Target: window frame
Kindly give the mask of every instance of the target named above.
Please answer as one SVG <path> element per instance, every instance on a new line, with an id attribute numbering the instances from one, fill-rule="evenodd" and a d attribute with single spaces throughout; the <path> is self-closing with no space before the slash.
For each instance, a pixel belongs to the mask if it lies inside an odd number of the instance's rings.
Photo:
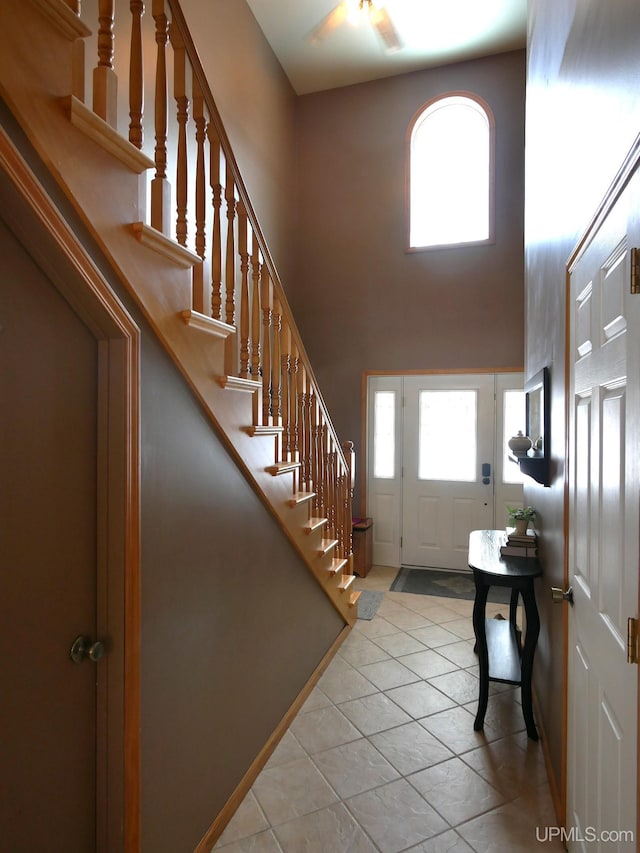
<path id="1" fill-rule="evenodd" d="M 477 94 L 464 90 L 453 90 L 435 96 L 424 103 L 414 114 L 407 128 L 405 143 L 405 249 L 406 253 L 428 252 L 446 249 L 461 249 L 478 246 L 495 244 L 495 121 L 493 112 L 487 102 Z M 411 170 L 412 138 L 415 127 L 426 111 L 439 101 L 443 101 L 453 97 L 465 98 L 475 102 L 483 111 L 487 117 L 489 130 L 489 235 L 486 239 L 470 241 L 443 243 L 425 246 L 411 246 Z"/>

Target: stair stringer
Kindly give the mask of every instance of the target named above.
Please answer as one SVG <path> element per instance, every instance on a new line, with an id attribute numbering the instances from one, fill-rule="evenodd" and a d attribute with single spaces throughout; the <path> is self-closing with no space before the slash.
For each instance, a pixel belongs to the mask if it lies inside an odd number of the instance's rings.
<path id="1" fill-rule="evenodd" d="M 208 335 L 185 322 L 184 313 L 192 310 L 192 270 L 170 260 L 147 243 L 138 241 L 134 226 L 144 219 L 145 206 L 139 167 L 132 168 L 96 141 L 96 129 L 102 120 L 95 118 L 90 138 L 70 121 L 73 36 L 44 17 L 36 4 L 24 3 L 18 9 L 12 4 L 0 4 L 0 26 L 5 34 L 5 46 L 0 53 L 0 91 L 28 138 L 104 254 L 115 273 L 143 311 L 145 317 L 207 413 L 233 458 L 273 515 L 345 622 L 351 626 L 355 622 L 357 593 L 345 592 L 342 577 L 351 574 L 352 558 L 334 575 L 330 570 L 332 555 L 320 559 L 315 538 L 306 534 L 305 525 L 311 516 L 311 500 L 292 509 L 293 474 L 274 476 L 267 469 L 274 464 L 273 441 L 264 436 L 250 435 L 247 429 L 252 423 L 252 396 L 224 388 L 218 380 L 224 373 L 224 338 Z M 106 136 L 111 140 L 113 132 L 106 126 Z"/>

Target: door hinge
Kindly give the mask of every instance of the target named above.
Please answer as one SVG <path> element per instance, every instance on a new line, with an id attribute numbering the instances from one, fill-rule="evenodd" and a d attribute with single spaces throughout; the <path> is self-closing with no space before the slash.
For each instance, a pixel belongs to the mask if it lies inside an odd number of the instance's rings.
<path id="1" fill-rule="evenodd" d="M 638 664 L 638 620 L 634 618 L 628 618 L 627 631 L 627 662 L 631 664 Z"/>
<path id="2" fill-rule="evenodd" d="M 630 287 L 630 294 L 635 295 L 640 294 L 640 248 L 631 248 L 631 264 Z"/>

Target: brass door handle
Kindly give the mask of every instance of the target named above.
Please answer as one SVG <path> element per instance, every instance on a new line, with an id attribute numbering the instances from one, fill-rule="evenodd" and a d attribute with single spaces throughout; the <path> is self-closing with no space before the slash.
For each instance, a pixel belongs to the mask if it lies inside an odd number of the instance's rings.
<path id="1" fill-rule="evenodd" d="M 82 663 L 86 658 L 96 663 L 101 659 L 105 651 L 104 644 L 99 641 L 93 641 L 83 635 L 79 635 L 73 642 L 69 653 L 70 659 L 77 664 Z"/>
<path id="2" fill-rule="evenodd" d="M 570 585 L 566 591 L 559 588 L 551 588 L 552 601 L 556 604 L 561 603 L 567 600 L 572 607 L 574 605 L 573 590 Z"/>

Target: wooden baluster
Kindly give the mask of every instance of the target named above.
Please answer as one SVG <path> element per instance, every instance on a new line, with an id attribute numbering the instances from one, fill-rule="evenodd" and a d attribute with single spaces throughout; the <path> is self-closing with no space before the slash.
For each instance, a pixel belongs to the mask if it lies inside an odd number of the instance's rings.
<path id="1" fill-rule="evenodd" d="M 155 23 L 155 39 L 157 46 L 157 54 L 155 84 L 155 149 L 154 156 L 156 169 L 154 178 L 151 182 L 151 226 L 166 235 L 170 236 L 170 185 L 167 179 L 167 87 L 166 48 L 168 40 L 168 21 L 165 11 L 165 0 L 152 0 L 152 13 Z"/>
<path id="2" fill-rule="evenodd" d="M 342 538 L 343 519 L 342 518 L 342 503 L 339 499 L 339 483 L 338 460 L 338 453 L 335 441 L 332 442 L 331 463 L 331 469 L 332 503 L 334 515 L 335 538 L 340 542 Z"/>
<path id="3" fill-rule="evenodd" d="M 226 252 L 225 279 L 225 296 L 226 322 L 230 325 L 235 325 L 235 263 L 234 228 L 236 211 L 235 184 L 229 165 L 227 162 L 225 184 L 225 197 L 227 205 L 227 216 L 228 222 Z"/>
<path id="4" fill-rule="evenodd" d="M 117 78 L 113 67 L 114 47 L 114 0 L 99 0 L 98 9 L 99 22 L 98 27 L 98 63 L 93 72 L 93 111 L 115 129 L 117 125 Z"/>
<path id="5" fill-rule="evenodd" d="M 335 538 L 335 527 L 332 502 L 331 501 L 331 475 L 330 464 L 331 456 L 329 446 L 328 438 L 322 417 L 322 413 L 320 411 L 320 445 L 321 449 L 320 460 L 320 465 L 324 511 L 323 514 L 327 519 L 326 531 L 328 538 Z"/>
<path id="6" fill-rule="evenodd" d="M 204 264 L 206 253 L 206 181 L 205 158 L 206 122 L 204 111 L 204 96 L 195 75 L 193 75 L 192 88 L 193 115 L 195 126 L 196 156 L 195 191 L 195 250 L 203 263 L 195 266 L 193 270 L 193 305 L 195 310 L 204 313 L 205 298 L 204 287 Z"/>
<path id="7" fill-rule="evenodd" d="M 72 49 L 72 86 L 71 91 L 74 96 L 84 104 L 85 98 L 85 42 L 83 38 L 78 38 L 73 42 Z M 66 0 L 66 3 L 73 13 L 80 17 L 81 13 L 81 5 L 80 0 Z"/>
<path id="8" fill-rule="evenodd" d="M 281 419 L 283 428 L 281 457 L 282 461 L 292 461 L 290 442 L 290 427 L 289 423 L 290 413 L 290 361 L 291 337 L 289 325 L 284 317 L 282 323 L 282 330 L 280 335 L 281 349 Z"/>
<path id="9" fill-rule="evenodd" d="M 318 425 L 318 409 L 314 391 L 312 387 L 309 387 L 308 396 L 309 417 L 310 465 L 310 477 L 315 497 L 313 502 L 315 515 L 324 517 L 324 497 L 321 476 L 321 450 L 319 446 L 321 442 L 320 429 Z"/>
<path id="10" fill-rule="evenodd" d="M 227 231 L 225 263 L 225 321 L 232 326 L 236 326 L 235 305 L 236 265 L 235 243 L 236 211 L 237 204 L 235 193 L 235 183 L 228 160 L 225 171 L 225 197 L 227 205 Z M 239 366 L 238 355 L 238 337 L 237 333 L 229 336 L 225 342 L 225 372 L 229 375 L 237 375 Z"/>
<path id="11" fill-rule="evenodd" d="M 346 534 L 344 504 L 344 492 L 346 480 L 346 476 L 343 470 L 340 457 L 336 453 L 336 491 L 335 495 L 336 501 L 337 530 L 338 548 L 338 555 L 342 558 L 346 557 Z"/>
<path id="12" fill-rule="evenodd" d="M 271 425 L 270 412 L 271 396 L 270 392 L 271 370 L 271 327 L 272 317 L 270 276 L 265 264 L 263 264 L 261 279 L 261 303 L 263 319 L 262 348 L 262 425 Z"/>
<path id="13" fill-rule="evenodd" d="M 132 17 L 132 26 L 130 52 L 129 92 L 129 141 L 140 150 L 143 145 L 143 127 L 142 123 L 144 99 L 143 55 L 141 25 L 141 20 L 144 13 L 144 0 L 130 0 L 130 9 Z"/>
<path id="14" fill-rule="evenodd" d="M 317 468 L 320 514 L 329 519 L 328 523 L 329 535 L 332 533 L 329 509 L 327 502 L 327 476 L 326 461 L 327 457 L 326 448 L 326 434 L 322 423 L 318 400 L 316 399 L 315 406 L 317 414 L 316 429 L 316 439 L 315 439 L 317 458 L 316 466 Z"/>
<path id="15" fill-rule="evenodd" d="M 212 193 L 213 221 L 211 260 L 211 316 L 215 319 L 221 319 L 222 256 L 221 223 L 222 185 L 220 181 L 221 149 L 220 141 L 213 125 L 210 121 L 207 130 L 210 154 L 210 185 Z"/>
<path id="16" fill-rule="evenodd" d="M 346 441 L 342 445 L 347 465 L 343 490 L 344 513 L 345 535 L 345 552 L 343 556 L 347 557 L 351 557 L 353 549 L 352 538 L 352 502 L 355 485 L 356 467 L 354 444 L 352 441 Z"/>
<path id="17" fill-rule="evenodd" d="M 85 94 L 84 57 L 85 59 L 84 42 L 83 38 L 77 38 L 72 45 L 72 87 L 71 91 L 74 96 L 84 103 Z M 80 0 L 63 0 L 76 16 L 81 16 L 81 5 Z"/>
<path id="18" fill-rule="evenodd" d="M 309 457 L 307 451 L 308 421 L 308 411 L 306 389 L 306 370 L 303 362 L 298 366 L 297 383 L 297 422 L 298 426 L 297 439 L 297 443 L 299 455 L 299 461 L 301 462 L 300 477 L 300 489 L 310 491 Z"/>
<path id="19" fill-rule="evenodd" d="M 186 85 L 186 49 L 178 27 L 172 23 L 170 27 L 170 36 L 174 59 L 173 93 L 176 104 L 176 114 L 178 129 L 176 172 L 176 239 L 181 245 L 186 246 L 188 235 L 187 213 L 188 209 L 188 168 L 187 125 L 189 114 L 189 101 Z"/>
<path id="20" fill-rule="evenodd" d="M 332 538 L 337 538 L 338 528 L 336 510 L 335 481 L 335 466 L 336 456 L 333 444 L 332 436 L 329 434 L 327 425 L 323 423 L 323 442 L 325 449 L 326 492 L 327 513 L 329 520 L 329 526 Z"/>
<path id="21" fill-rule="evenodd" d="M 300 462 L 299 443 L 298 410 L 298 383 L 299 361 L 297 347 L 291 333 L 292 342 L 289 362 L 290 390 L 289 394 L 290 402 L 288 437 L 290 460 L 294 463 Z M 302 471 L 299 469 L 296 475 L 298 486 L 298 490 L 302 490 Z"/>
<path id="22" fill-rule="evenodd" d="M 282 426 L 281 411 L 281 365 L 280 361 L 281 345 L 281 308 L 279 298 L 274 291 L 273 300 L 272 329 L 271 386 L 271 407 L 272 425 L 277 426 Z"/>
<path id="23" fill-rule="evenodd" d="M 249 284 L 248 221 L 246 209 L 243 201 L 238 202 L 238 252 L 240 259 L 240 271 L 241 275 L 240 292 L 240 365 L 239 376 L 246 379 L 250 378 L 249 365 L 250 350 L 249 345 L 250 312 L 249 307 Z"/>
<path id="24" fill-rule="evenodd" d="M 261 352 L 260 335 L 261 325 L 260 302 L 260 285 L 261 267 L 259 246 L 255 232 L 252 236 L 252 252 L 251 256 L 252 278 L 251 323 L 251 378 L 255 381 L 259 381 L 261 366 Z M 262 406 L 261 395 L 256 393 L 252 396 L 254 401 L 253 420 L 254 425 L 258 425 Z"/>

